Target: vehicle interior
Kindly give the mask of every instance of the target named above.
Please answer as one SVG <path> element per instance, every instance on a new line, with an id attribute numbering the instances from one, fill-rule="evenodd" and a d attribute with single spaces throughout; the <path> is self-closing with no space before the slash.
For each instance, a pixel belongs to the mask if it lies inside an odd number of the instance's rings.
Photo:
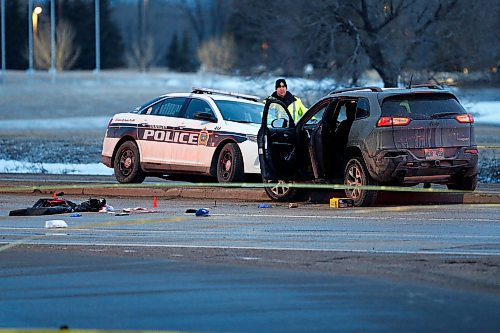
<path id="1" fill-rule="evenodd" d="M 269 155 L 272 163 L 280 176 L 290 177 L 290 179 L 328 181 L 342 179 L 346 160 L 345 152 L 351 127 L 356 117 L 358 102 L 354 99 L 328 99 L 315 105 L 297 125 L 296 129 L 279 128 L 273 123 L 270 130 L 271 146 Z M 282 125 L 286 127 L 289 122 L 285 121 Z M 295 169 L 295 175 L 290 173 Z"/>

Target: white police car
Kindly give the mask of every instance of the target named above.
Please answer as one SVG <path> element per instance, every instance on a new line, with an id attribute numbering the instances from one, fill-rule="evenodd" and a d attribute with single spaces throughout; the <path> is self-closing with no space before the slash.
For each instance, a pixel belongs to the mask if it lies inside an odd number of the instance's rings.
<path id="1" fill-rule="evenodd" d="M 192 93 L 173 93 L 160 96 L 139 107 L 135 111 L 117 114 L 110 120 L 103 143 L 102 161 L 106 166 L 114 168 L 116 179 L 121 183 L 140 183 L 149 175 L 158 176 L 177 173 L 210 175 L 217 178 L 219 182 L 236 182 L 244 180 L 246 174 L 260 174 L 256 137 L 261 121 L 264 103 L 258 102 L 258 97 L 209 89 L 193 88 Z"/>

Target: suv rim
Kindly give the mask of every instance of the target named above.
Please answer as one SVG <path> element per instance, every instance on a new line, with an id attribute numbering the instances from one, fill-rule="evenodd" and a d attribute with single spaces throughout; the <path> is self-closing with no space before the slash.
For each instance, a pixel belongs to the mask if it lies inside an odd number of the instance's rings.
<path id="1" fill-rule="evenodd" d="M 289 190 L 290 189 L 283 180 L 280 180 L 276 186 L 271 187 L 271 192 L 278 196 L 282 196 L 286 194 Z"/>
<path id="2" fill-rule="evenodd" d="M 356 163 L 357 164 L 352 164 L 349 168 L 347 173 L 348 177 L 346 177 L 345 182 L 346 185 L 351 186 L 363 186 L 363 179 L 362 172 L 359 165 Z M 353 199 L 357 199 L 361 197 L 361 194 L 362 190 L 358 188 L 355 188 L 351 189 L 347 189 Z"/>

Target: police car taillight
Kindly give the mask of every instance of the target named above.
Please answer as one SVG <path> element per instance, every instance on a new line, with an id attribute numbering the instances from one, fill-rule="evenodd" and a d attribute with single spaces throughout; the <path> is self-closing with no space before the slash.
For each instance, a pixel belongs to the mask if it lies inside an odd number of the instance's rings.
<path id="1" fill-rule="evenodd" d="M 411 120 L 410 118 L 402 117 L 380 117 L 377 123 L 377 127 L 399 126 L 405 126 L 409 124 Z"/>
<path id="2" fill-rule="evenodd" d="M 109 129 L 110 126 L 113 120 L 113 118 L 111 118 L 108 123 L 107 128 Z"/>
<path id="3" fill-rule="evenodd" d="M 474 119 L 472 114 L 464 114 L 462 115 L 458 115 L 454 118 L 460 123 L 474 123 Z"/>

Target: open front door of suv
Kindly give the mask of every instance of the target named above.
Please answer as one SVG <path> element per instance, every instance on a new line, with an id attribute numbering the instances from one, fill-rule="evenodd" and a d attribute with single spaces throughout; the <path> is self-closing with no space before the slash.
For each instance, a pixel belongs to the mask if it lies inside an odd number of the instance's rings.
<path id="1" fill-rule="evenodd" d="M 296 126 L 292 117 L 285 106 L 281 101 L 274 99 L 268 99 L 265 105 L 263 113 L 261 126 L 257 137 L 260 166 L 262 176 L 264 181 L 283 184 L 294 179 L 297 172 L 297 158 L 296 154 L 297 140 Z M 268 195 L 275 200 L 284 201 L 291 199 L 296 192 L 284 185 L 265 189 Z"/>

